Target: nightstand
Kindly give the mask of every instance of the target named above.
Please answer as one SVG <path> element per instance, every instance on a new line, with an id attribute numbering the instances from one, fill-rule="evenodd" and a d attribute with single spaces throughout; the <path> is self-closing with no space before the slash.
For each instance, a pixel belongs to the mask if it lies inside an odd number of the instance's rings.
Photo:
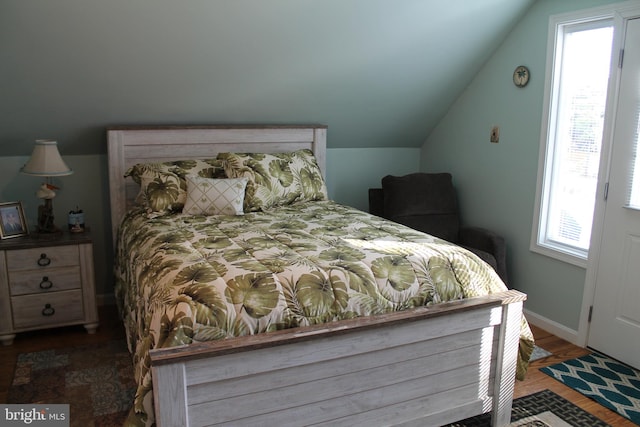
<path id="1" fill-rule="evenodd" d="M 64 233 L 52 235 L 36 235 L 4 240 L 0 241 L 0 341 L 5 345 L 11 345 L 16 333 L 25 331 L 83 324 L 89 334 L 94 333 L 98 325 L 93 258 L 93 247 L 90 231 L 79 233 Z"/>

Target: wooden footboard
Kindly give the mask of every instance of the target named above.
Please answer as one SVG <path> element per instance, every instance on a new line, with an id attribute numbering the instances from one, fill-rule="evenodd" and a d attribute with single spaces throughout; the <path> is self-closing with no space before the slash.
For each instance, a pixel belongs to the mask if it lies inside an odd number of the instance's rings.
<path id="1" fill-rule="evenodd" d="M 151 351 L 155 413 L 158 426 L 248 425 L 298 426 L 302 425 L 351 426 L 398 425 L 439 426 L 491 410 L 493 426 L 507 426 L 510 421 L 524 294 L 513 289 L 503 293 L 388 314 L 244 337 Z"/>

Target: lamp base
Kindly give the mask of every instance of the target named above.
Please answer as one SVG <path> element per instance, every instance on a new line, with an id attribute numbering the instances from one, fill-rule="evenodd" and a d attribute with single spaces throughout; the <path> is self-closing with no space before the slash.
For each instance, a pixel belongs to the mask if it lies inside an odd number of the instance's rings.
<path id="1" fill-rule="evenodd" d="M 37 233 L 43 234 L 47 234 L 60 233 L 61 231 L 54 223 L 54 219 L 52 203 L 52 198 L 44 199 L 44 204 L 38 207 L 38 214 Z"/>

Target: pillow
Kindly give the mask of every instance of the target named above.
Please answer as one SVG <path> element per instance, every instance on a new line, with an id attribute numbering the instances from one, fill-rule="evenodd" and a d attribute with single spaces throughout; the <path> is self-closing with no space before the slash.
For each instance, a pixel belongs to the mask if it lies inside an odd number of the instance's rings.
<path id="1" fill-rule="evenodd" d="M 183 207 L 186 199 L 186 193 L 181 187 L 181 181 L 177 175 L 172 173 L 154 172 L 149 172 L 140 176 L 141 189 L 136 198 L 137 203 L 147 208 L 149 212 L 160 213 L 168 213 L 180 211 Z"/>
<path id="2" fill-rule="evenodd" d="M 244 215 L 243 202 L 248 178 L 219 179 L 205 178 L 192 175 L 186 175 L 187 191 L 186 200 L 184 206 L 183 213 L 191 215 Z"/>
<path id="3" fill-rule="evenodd" d="M 135 182 L 140 184 L 140 177 L 150 171 L 170 173 L 174 173 L 183 179 L 188 174 L 212 178 L 224 178 L 225 174 L 222 162 L 216 159 L 185 159 L 183 160 L 177 160 L 158 163 L 139 163 L 133 166 L 125 173 L 125 177 L 131 176 Z"/>
<path id="4" fill-rule="evenodd" d="M 220 153 L 217 158 L 222 161 L 227 177 L 232 178 L 247 177 L 248 181 L 245 195 L 244 206 L 244 212 L 264 210 L 278 206 L 287 205 L 297 201 L 326 200 L 327 196 L 326 186 L 314 156 L 311 150 L 305 149 L 294 152 L 273 154 L 255 153 Z"/>
<path id="5" fill-rule="evenodd" d="M 187 159 L 185 160 L 178 160 L 162 163 L 171 167 L 171 170 L 183 179 L 185 178 L 187 174 L 191 175 L 195 175 L 208 178 L 225 178 L 225 172 L 221 161 L 214 159 Z"/>
<path id="6" fill-rule="evenodd" d="M 188 174 L 211 178 L 225 178 L 224 170 L 220 161 L 216 159 L 187 159 L 156 163 L 140 163 L 133 166 L 125 173 L 125 177 L 131 176 L 134 181 L 140 185 L 140 191 L 134 201 L 147 208 L 150 212 L 165 213 L 179 212 L 183 209 L 187 189 L 185 177 Z M 177 182 L 177 194 L 174 186 Z M 151 189 L 147 188 L 151 184 Z"/>

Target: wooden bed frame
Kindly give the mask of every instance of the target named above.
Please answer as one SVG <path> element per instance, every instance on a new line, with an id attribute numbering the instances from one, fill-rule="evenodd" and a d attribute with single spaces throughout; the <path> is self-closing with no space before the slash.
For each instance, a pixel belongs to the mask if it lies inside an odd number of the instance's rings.
<path id="1" fill-rule="evenodd" d="M 523 305 L 526 295 L 514 290 L 501 293 L 381 315 L 243 337 L 151 351 L 155 417 L 158 426 L 243 425 L 346 425 L 397 425 L 438 426 L 490 411 L 493 426 L 506 426 L 510 421 Z M 325 168 L 326 126 L 226 126 L 166 127 L 121 127 L 108 129 L 108 141 L 111 211 L 114 239 L 121 218 L 138 192 L 134 182 L 123 178 L 126 169 L 136 163 L 192 158 L 214 158 L 218 152 L 278 152 L 309 148 L 313 150 L 324 174 Z"/>

